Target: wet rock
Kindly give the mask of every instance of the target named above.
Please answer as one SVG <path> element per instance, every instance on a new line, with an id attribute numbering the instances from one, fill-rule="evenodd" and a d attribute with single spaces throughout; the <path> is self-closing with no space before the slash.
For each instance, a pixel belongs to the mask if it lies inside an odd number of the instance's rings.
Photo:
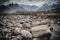
<path id="1" fill-rule="evenodd" d="M 32 38 L 32 34 L 28 31 L 24 30 L 21 30 L 21 34 L 23 37 Z"/>

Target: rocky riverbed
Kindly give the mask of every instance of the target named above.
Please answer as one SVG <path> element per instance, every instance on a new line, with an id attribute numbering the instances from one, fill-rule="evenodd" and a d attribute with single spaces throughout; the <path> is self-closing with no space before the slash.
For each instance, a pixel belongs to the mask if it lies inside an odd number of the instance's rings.
<path id="1" fill-rule="evenodd" d="M 50 40 L 50 39 L 52 28 L 51 24 L 54 24 L 54 21 L 51 19 L 44 17 L 31 15 L 0 15 L 0 40 Z"/>

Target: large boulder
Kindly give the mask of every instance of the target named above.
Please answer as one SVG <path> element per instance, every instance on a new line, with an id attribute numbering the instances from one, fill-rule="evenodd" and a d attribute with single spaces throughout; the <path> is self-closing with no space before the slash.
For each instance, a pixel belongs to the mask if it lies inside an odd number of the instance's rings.
<path id="1" fill-rule="evenodd" d="M 43 35 L 44 34 L 51 33 L 50 29 L 49 29 L 48 25 L 41 25 L 39 26 L 33 27 L 32 26 L 31 31 L 33 35 L 33 37 L 38 37 Z"/>

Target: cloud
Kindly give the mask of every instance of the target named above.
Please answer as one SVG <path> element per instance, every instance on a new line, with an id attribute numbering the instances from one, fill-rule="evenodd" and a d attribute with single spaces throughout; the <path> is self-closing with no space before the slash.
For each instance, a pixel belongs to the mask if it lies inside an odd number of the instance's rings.
<path id="1" fill-rule="evenodd" d="M 9 0 L 0 0 L 0 5 L 4 4 L 5 3 L 11 1 Z"/>
<path id="2" fill-rule="evenodd" d="M 46 1 L 38 0 L 10 0 L 10 4 L 11 2 L 15 3 L 27 5 L 32 5 L 30 6 L 34 5 L 37 6 L 41 6 L 46 3 L 44 2 Z"/>
<path id="3" fill-rule="evenodd" d="M 8 5 L 9 3 L 13 3 L 11 2 L 15 3 L 27 5 L 31 5 L 40 6 L 40 7 L 46 3 L 48 4 L 52 4 L 55 3 L 55 0 L 0 0 L 0 6 L 1 4 Z"/>

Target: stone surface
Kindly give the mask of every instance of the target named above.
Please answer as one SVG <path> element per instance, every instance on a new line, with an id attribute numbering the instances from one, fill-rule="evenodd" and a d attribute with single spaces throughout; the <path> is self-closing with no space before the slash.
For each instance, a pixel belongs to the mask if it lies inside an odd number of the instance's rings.
<path id="1" fill-rule="evenodd" d="M 30 28 L 31 27 L 30 23 L 23 23 L 23 27 Z"/>
<path id="2" fill-rule="evenodd" d="M 25 30 L 21 30 L 21 34 L 23 37 L 32 38 L 32 34 L 29 32 Z"/>
<path id="3" fill-rule="evenodd" d="M 43 35 L 44 34 L 51 33 L 51 32 L 47 25 L 43 25 L 39 26 L 33 27 L 32 26 L 31 31 L 33 35 L 33 37 L 38 37 Z"/>
<path id="4" fill-rule="evenodd" d="M 23 29 L 19 28 L 16 27 L 14 30 L 14 33 L 18 34 L 22 32 L 20 31 Z"/>
<path id="5" fill-rule="evenodd" d="M 33 38 L 33 40 L 42 40 L 38 38 L 37 38 Z"/>
<path id="6" fill-rule="evenodd" d="M 41 21 L 41 24 L 45 24 L 50 23 L 50 20 L 49 19 L 45 19 Z"/>
<path id="7" fill-rule="evenodd" d="M 36 37 L 43 36 L 45 34 L 52 32 L 48 29 L 50 29 L 48 25 L 46 24 L 50 23 L 50 20 L 46 18 L 47 19 L 45 19 L 40 16 L 26 15 L 1 15 L 0 18 L 0 38 L 2 38 L 4 40 L 3 38 L 7 39 L 8 40 L 40 40 L 42 39 Z M 52 21 L 51 20 L 51 22 L 52 22 Z M 35 38 L 34 39 L 34 37 L 35 37 Z M 24 38 L 26 39 L 23 39 Z"/>

